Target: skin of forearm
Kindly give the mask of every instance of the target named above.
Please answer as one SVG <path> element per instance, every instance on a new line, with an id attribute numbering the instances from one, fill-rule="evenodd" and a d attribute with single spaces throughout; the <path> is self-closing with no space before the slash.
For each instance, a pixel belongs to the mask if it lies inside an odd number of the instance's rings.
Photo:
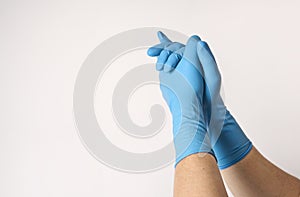
<path id="1" fill-rule="evenodd" d="M 236 164 L 228 168 L 221 171 L 222 174 L 227 184 L 231 191 L 235 196 L 252 197 L 254 196 L 259 197 L 268 197 L 279 196 L 286 197 L 284 196 L 294 197 L 292 196 L 298 197 L 300 194 L 300 180 L 290 175 L 274 165 L 265 158 L 253 147 L 250 153 L 242 160 Z"/>
<path id="2" fill-rule="evenodd" d="M 221 175 L 217 166 L 215 158 L 211 154 L 203 153 L 198 153 L 189 156 L 185 158 L 177 164 L 175 171 L 174 190 L 174 197 L 198 197 L 202 196 L 209 197 L 222 197 L 227 195 L 223 182 Z"/>

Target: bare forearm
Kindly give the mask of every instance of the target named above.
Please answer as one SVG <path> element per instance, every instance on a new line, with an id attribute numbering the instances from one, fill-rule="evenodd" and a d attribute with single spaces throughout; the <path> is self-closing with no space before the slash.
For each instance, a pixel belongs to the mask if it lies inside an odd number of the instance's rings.
<path id="1" fill-rule="evenodd" d="M 227 196 L 225 188 L 219 171 L 217 167 L 215 159 L 212 155 L 204 153 L 197 153 L 199 154 L 194 154 L 187 157 L 177 164 L 175 172 L 174 193 L 174 197 L 196 197 L 200 196 L 213 197 Z"/>
<path id="2" fill-rule="evenodd" d="M 250 197 L 255 196 L 259 197 L 261 196 L 265 197 L 270 196 L 283 196 L 298 197 L 300 193 L 300 180 L 288 174 L 274 165 L 266 159 L 253 147 L 250 153 L 242 160 L 238 163 L 226 169 L 221 172 L 225 180 L 233 194 L 237 196 L 241 196 Z"/>

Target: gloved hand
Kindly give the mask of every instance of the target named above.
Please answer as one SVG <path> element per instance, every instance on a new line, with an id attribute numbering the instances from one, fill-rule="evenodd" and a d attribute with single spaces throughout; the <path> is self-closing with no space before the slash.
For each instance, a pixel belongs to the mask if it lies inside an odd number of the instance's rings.
<path id="1" fill-rule="evenodd" d="M 160 87 L 163 96 L 171 112 L 173 121 L 173 129 L 174 143 L 176 154 L 176 161 L 175 165 L 184 158 L 192 154 L 201 152 L 213 154 L 211 148 L 210 141 L 208 137 L 204 118 L 203 109 L 204 83 L 201 73 L 199 60 L 197 54 L 197 44 L 200 39 L 196 36 L 190 37 L 185 48 L 182 44 L 170 41 L 165 35 L 160 32 L 158 34 L 161 43 L 148 49 L 148 55 L 153 57 L 158 56 L 156 67 L 159 71 Z"/>
<path id="2" fill-rule="evenodd" d="M 197 46 L 197 52 L 198 56 L 203 68 L 205 81 L 206 86 L 207 86 L 205 95 L 208 105 L 210 105 L 211 113 L 208 118 L 208 129 L 211 134 L 211 141 L 218 163 L 219 169 L 224 169 L 233 165 L 245 157 L 250 151 L 252 147 L 252 143 L 251 142 L 244 133 L 234 118 L 226 108 L 224 104 L 220 94 L 221 82 L 221 75 L 214 57 L 209 47 L 206 42 L 200 41 Z"/>
<path id="3" fill-rule="evenodd" d="M 220 169 L 224 169 L 236 163 L 246 156 L 250 151 L 252 147 L 252 144 L 228 110 L 226 108 L 224 104 L 220 94 L 221 80 L 221 76 L 217 65 L 214 57 L 206 42 L 204 42 L 199 39 L 197 43 L 197 55 L 200 61 L 200 62 L 195 61 L 203 72 L 205 84 L 204 97 L 203 102 L 205 122 L 209 135 L 211 144 L 214 152 L 217 159 L 218 165 Z M 174 64 L 167 66 L 174 69 L 179 65 L 175 62 Z"/>

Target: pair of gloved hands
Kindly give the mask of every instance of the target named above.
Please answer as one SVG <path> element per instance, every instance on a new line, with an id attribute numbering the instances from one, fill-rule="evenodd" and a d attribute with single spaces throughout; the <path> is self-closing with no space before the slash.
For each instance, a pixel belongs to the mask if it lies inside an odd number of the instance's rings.
<path id="1" fill-rule="evenodd" d="M 165 35 L 161 32 L 157 32 L 160 43 L 148 49 L 148 55 L 154 57 L 158 57 L 156 67 L 159 72 L 160 87 L 163 97 L 168 105 L 172 115 L 173 123 L 173 133 L 176 156 L 176 165 L 184 158 L 192 154 L 201 152 L 205 153 L 209 153 L 215 156 L 220 169 L 226 168 L 236 163 L 246 156 L 252 148 L 252 144 L 243 132 L 233 117 L 226 108 L 220 95 L 221 81 L 221 76 L 214 57 L 206 42 L 204 42 L 197 36 L 191 36 L 185 45 L 177 42 L 173 42 Z"/>

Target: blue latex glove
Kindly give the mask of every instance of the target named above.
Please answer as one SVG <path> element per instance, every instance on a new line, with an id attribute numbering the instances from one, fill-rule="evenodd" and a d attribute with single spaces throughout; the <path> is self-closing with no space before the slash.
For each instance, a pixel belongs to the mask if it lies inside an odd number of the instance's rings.
<path id="1" fill-rule="evenodd" d="M 210 141 L 214 152 L 217 159 L 219 168 L 224 169 L 236 163 L 245 157 L 250 151 L 252 147 L 252 144 L 228 110 L 226 108 L 224 104 L 220 94 L 221 80 L 221 76 L 217 65 L 214 57 L 206 42 L 204 42 L 199 39 L 197 45 L 197 55 L 200 61 L 200 62 L 195 61 L 195 63 L 199 63 L 198 67 L 203 70 L 203 74 L 205 82 L 205 86 L 203 103 L 205 122 L 210 137 Z M 176 62 L 167 66 L 173 69 L 176 68 L 178 65 Z M 169 70 L 168 68 L 166 72 Z"/>
<path id="2" fill-rule="evenodd" d="M 218 163 L 219 169 L 224 169 L 233 165 L 245 157 L 250 151 L 252 147 L 252 143 L 251 142 L 244 133 L 234 118 L 226 108 L 224 104 L 220 94 L 221 82 L 221 75 L 214 57 L 209 47 L 206 42 L 200 41 L 197 46 L 197 53 L 203 68 L 205 83 L 207 87 L 205 95 L 210 110 L 208 128 L 209 132 L 211 135 L 211 141 Z"/>
<path id="3" fill-rule="evenodd" d="M 170 109 L 173 121 L 173 129 L 174 143 L 176 154 L 176 165 L 184 158 L 192 154 L 201 152 L 213 154 L 211 148 L 210 141 L 208 136 L 204 119 L 203 107 L 204 87 L 204 81 L 201 74 L 200 65 L 197 53 L 197 44 L 200 39 L 199 37 L 195 36 L 190 37 L 185 47 L 179 43 L 172 42 L 163 34 L 159 31 L 158 36 L 161 42 L 161 43 L 148 49 L 148 55 L 153 57 L 158 56 L 156 67 L 159 71 L 160 87 L 163 97 Z"/>

